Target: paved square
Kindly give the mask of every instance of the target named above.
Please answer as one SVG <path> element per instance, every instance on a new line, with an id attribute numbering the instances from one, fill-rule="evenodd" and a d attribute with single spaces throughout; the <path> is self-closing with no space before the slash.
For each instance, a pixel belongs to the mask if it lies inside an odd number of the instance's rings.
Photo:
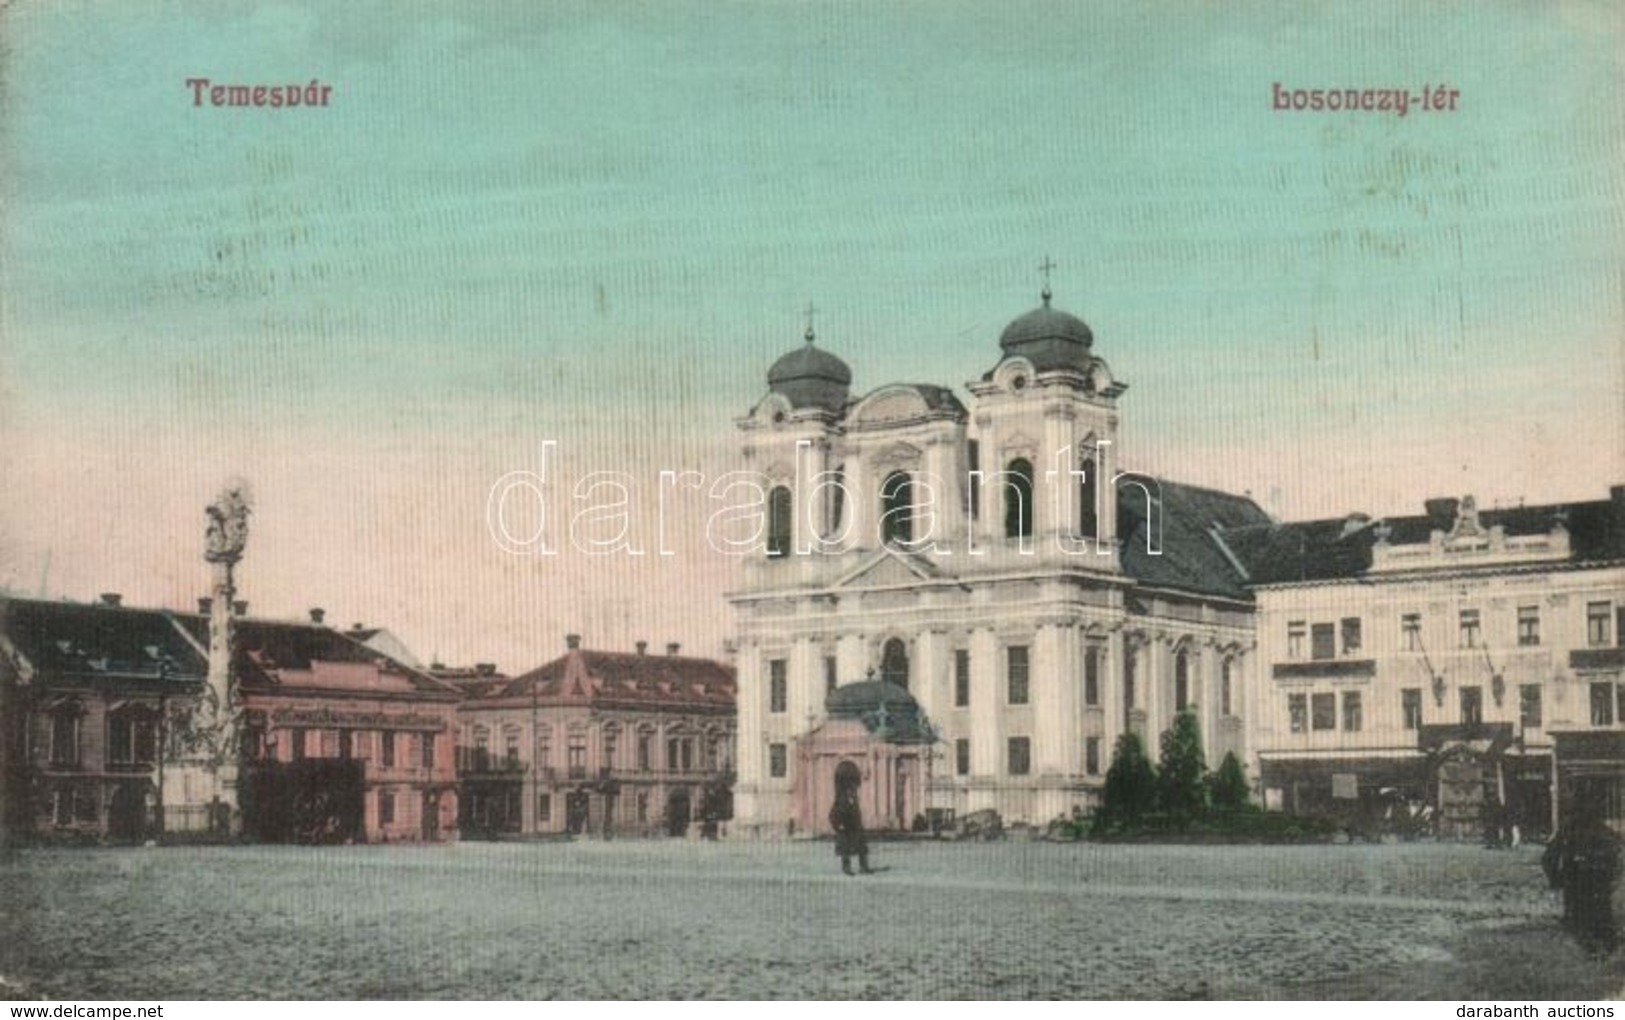
<path id="1" fill-rule="evenodd" d="M 36 995 L 121 998 L 986 997 L 1595 998 L 1619 986 L 1610 965 L 1585 958 L 1562 933 L 1539 868 L 1539 847 L 1497 852 L 1469 846 L 1147 847 L 1041 844 L 878 844 L 875 877 L 842 877 L 828 843 L 732 844 L 621 842 L 404 847 L 45 850 L 19 852 L 0 865 L 0 977 Z"/>

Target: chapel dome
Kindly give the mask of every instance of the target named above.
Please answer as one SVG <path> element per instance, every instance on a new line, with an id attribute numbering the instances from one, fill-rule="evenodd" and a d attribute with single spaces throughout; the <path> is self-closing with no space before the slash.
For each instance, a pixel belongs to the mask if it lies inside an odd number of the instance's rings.
<path id="1" fill-rule="evenodd" d="M 838 412 L 846 403 L 852 378 L 851 370 L 844 361 L 817 346 L 809 329 L 805 344 L 779 358 L 768 371 L 769 390 L 785 397 L 793 408 L 816 407 Z"/>
<path id="2" fill-rule="evenodd" d="M 827 695 L 825 704 L 826 712 L 831 719 L 855 719 L 863 722 L 871 734 L 894 743 L 922 743 L 934 740 L 934 734 L 917 701 L 903 686 L 887 681 L 867 680 L 838 686 Z"/>

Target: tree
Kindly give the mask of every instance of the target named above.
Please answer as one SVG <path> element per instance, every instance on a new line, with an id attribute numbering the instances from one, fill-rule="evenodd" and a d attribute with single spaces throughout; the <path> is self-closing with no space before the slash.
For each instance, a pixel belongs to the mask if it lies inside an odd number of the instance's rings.
<path id="1" fill-rule="evenodd" d="M 1202 750 L 1199 727 L 1194 710 L 1187 708 L 1177 715 L 1172 726 L 1161 735 L 1161 756 L 1157 779 L 1158 806 L 1174 820 L 1183 822 L 1199 817 L 1207 807 L 1207 771 Z"/>
<path id="2" fill-rule="evenodd" d="M 1102 805 L 1095 817 L 1096 828 L 1101 829 L 1114 824 L 1132 824 L 1155 807 L 1157 779 L 1152 764 L 1146 755 L 1140 737 L 1135 732 L 1125 732 L 1118 739 L 1105 779 Z"/>
<path id="3" fill-rule="evenodd" d="M 1250 790 L 1242 765 L 1233 752 L 1228 752 L 1211 781 L 1211 794 L 1213 806 L 1219 809 L 1239 809 L 1249 806 Z"/>

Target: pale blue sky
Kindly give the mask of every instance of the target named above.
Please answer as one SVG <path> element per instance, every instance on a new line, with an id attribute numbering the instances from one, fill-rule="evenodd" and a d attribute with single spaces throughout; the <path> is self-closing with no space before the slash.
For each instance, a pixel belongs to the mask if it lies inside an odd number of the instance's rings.
<path id="1" fill-rule="evenodd" d="M 725 634 L 728 563 L 688 563 L 683 573 L 630 563 L 559 573 L 506 563 L 481 536 L 484 485 L 558 438 L 581 467 L 728 466 L 733 418 L 759 397 L 770 361 L 799 342 L 804 304 L 816 302 L 821 342 L 853 364 L 859 390 L 898 378 L 961 385 L 993 364 L 999 328 L 1036 301 L 1038 261 L 1054 256 L 1056 302 L 1092 323 L 1100 352 L 1133 387 L 1123 399 L 1124 461 L 1186 479 L 1254 492 L 1284 514 L 1410 511 L 1424 496 L 1474 490 L 1483 500 L 1596 498 L 1625 477 L 1623 21 L 1617 4 L 1311 5 L 1190 3 L 80 4 L 20 0 L 0 16 L 9 51 L 0 118 L 0 383 L 8 450 L 6 573 L 14 586 L 82 597 L 112 586 L 140 601 L 178 601 L 194 593 L 198 510 L 227 472 L 248 473 L 262 501 L 246 588 L 271 613 L 327 602 L 337 614 L 392 624 L 425 653 L 527 666 L 575 626 L 613 642 L 683 639 L 712 650 Z M 1274 113 L 1272 82 L 1289 85 L 1460 89 L 1458 112 L 1395 116 Z M 326 110 L 195 109 L 187 77 L 229 83 L 329 82 Z"/>

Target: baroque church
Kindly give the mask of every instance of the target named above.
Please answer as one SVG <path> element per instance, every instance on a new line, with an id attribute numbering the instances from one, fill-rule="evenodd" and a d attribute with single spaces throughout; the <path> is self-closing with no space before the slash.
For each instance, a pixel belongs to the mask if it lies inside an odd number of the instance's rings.
<path id="1" fill-rule="evenodd" d="M 817 343 L 810 326 L 803 344 L 771 365 L 766 395 L 738 423 L 744 467 L 766 482 L 766 540 L 729 597 L 736 611 L 739 706 L 735 833 L 762 836 L 825 830 L 836 769 L 861 771 L 865 824 L 893 830 L 992 808 L 1008 823 L 1040 824 L 1098 804 L 1114 744 L 1124 731 L 1137 732 L 1154 758 L 1159 736 L 1185 707 L 1198 713 L 1211 767 L 1233 750 L 1242 760 L 1255 627 L 1245 571 L 1220 538 L 1224 531 L 1269 524 L 1268 516 L 1248 498 L 1120 471 L 1114 463 L 1123 381 L 1114 377 L 1083 320 L 1055 307 L 1047 284 L 1039 306 L 1009 322 L 967 399 L 941 384 L 896 382 L 854 394 L 849 365 Z"/>

